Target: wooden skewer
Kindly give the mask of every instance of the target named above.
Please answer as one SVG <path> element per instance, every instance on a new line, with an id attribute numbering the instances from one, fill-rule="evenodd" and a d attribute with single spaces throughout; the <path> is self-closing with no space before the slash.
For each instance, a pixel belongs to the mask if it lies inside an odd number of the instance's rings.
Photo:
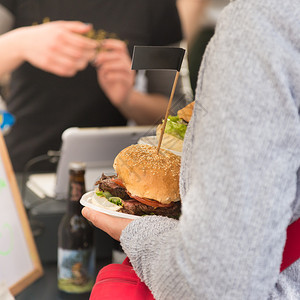
<path id="1" fill-rule="evenodd" d="M 173 85 L 170 97 L 167 108 L 163 124 L 161 130 L 161 132 L 159 142 L 157 148 L 157 154 L 159 154 L 159 152 L 161 145 L 167 121 L 167 120 L 171 106 L 175 91 L 179 76 L 179 71 L 177 71 L 176 74 Z"/>

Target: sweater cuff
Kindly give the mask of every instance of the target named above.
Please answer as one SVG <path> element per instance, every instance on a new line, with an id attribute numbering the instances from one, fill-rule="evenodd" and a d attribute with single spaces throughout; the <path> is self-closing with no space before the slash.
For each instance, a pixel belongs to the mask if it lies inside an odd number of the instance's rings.
<path id="1" fill-rule="evenodd" d="M 148 257 L 146 258 L 153 257 L 153 258 L 158 254 L 154 253 L 148 253 L 149 249 L 154 249 L 156 248 L 149 247 L 158 236 L 167 232 L 173 229 L 178 225 L 178 221 L 167 217 L 155 216 L 146 216 L 135 220 L 130 223 L 122 232 L 120 239 L 121 245 L 124 251 L 128 257 L 137 274 L 143 282 L 144 278 L 143 277 L 142 265 L 143 257 Z"/>

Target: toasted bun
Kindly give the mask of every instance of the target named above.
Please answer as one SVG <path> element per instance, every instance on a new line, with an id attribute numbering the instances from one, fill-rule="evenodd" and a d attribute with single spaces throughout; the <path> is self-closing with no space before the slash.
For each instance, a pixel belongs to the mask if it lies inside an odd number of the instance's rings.
<path id="1" fill-rule="evenodd" d="M 162 148 L 171 150 L 179 152 L 182 152 L 183 144 L 183 140 L 180 139 L 174 136 L 167 133 L 164 133 L 161 145 Z M 160 124 L 159 126 L 158 124 L 156 131 L 156 135 L 157 141 L 159 141 L 161 133 L 162 124 Z"/>
<path id="2" fill-rule="evenodd" d="M 177 114 L 179 118 L 180 118 L 186 121 L 186 122 L 190 122 L 192 115 L 194 107 L 195 101 L 192 102 L 180 110 L 179 110 Z"/>
<path id="3" fill-rule="evenodd" d="M 127 190 L 133 195 L 145 198 L 156 200 L 164 204 L 168 204 L 174 201 L 178 201 L 180 199 L 179 190 L 180 157 L 164 149 L 160 149 L 159 155 L 157 152 L 157 148 L 153 146 L 136 144 L 138 145 L 132 145 L 124 149 L 116 156 L 113 166 L 119 177 L 123 182 Z"/>

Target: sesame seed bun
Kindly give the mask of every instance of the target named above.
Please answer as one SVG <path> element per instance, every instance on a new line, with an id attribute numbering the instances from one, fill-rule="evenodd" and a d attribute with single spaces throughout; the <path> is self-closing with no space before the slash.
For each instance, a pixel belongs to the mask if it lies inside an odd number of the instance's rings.
<path id="1" fill-rule="evenodd" d="M 180 118 L 184 120 L 188 123 L 190 122 L 193 112 L 195 101 L 192 102 L 180 110 L 179 110 L 177 114 L 179 118 Z"/>
<path id="2" fill-rule="evenodd" d="M 179 187 L 180 157 L 164 149 L 160 149 L 159 155 L 157 152 L 157 148 L 150 145 L 132 145 L 124 149 L 116 156 L 113 166 L 119 177 L 123 182 L 125 187 L 132 195 L 144 198 L 152 199 L 164 204 L 168 204 L 172 202 L 180 200 Z"/>

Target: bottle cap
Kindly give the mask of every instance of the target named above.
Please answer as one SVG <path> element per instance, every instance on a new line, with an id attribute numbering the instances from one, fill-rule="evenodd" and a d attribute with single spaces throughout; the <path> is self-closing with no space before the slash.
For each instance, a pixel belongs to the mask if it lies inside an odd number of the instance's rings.
<path id="1" fill-rule="evenodd" d="M 78 171 L 85 170 L 86 168 L 86 164 L 83 162 L 70 162 L 69 165 L 69 169 L 72 170 Z"/>

